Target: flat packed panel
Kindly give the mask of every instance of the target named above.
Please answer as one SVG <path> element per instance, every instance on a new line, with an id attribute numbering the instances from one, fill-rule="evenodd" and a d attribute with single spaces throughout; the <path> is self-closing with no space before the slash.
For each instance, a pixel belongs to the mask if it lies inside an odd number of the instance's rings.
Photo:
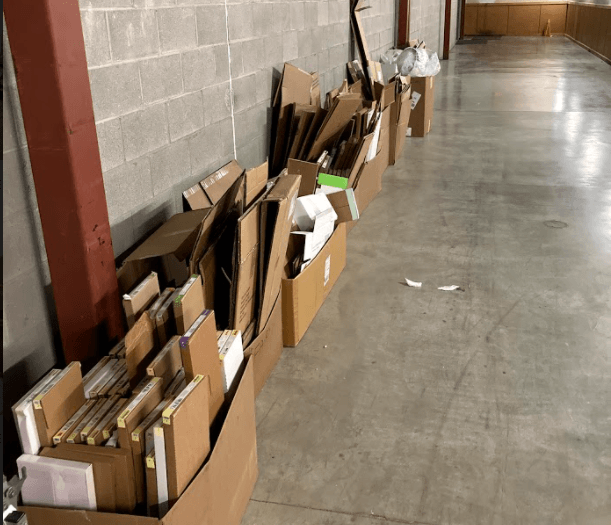
<path id="1" fill-rule="evenodd" d="M 541 10 L 539 28 L 539 35 L 544 33 L 548 20 L 550 20 L 551 32 L 556 34 L 557 33 L 564 34 L 566 29 L 567 5 L 546 5 L 541 5 Z"/>
<path id="2" fill-rule="evenodd" d="M 513 5 L 509 7 L 508 23 L 507 34 L 521 36 L 533 36 L 539 34 L 539 22 L 541 9 L 541 5 Z"/>
<path id="3" fill-rule="evenodd" d="M 477 35 L 477 21 L 479 6 L 471 4 L 467 4 L 465 7 L 464 26 L 464 35 Z"/>
<path id="4" fill-rule="evenodd" d="M 502 5 L 487 5 L 479 7 L 477 25 L 479 35 L 480 34 L 495 35 L 507 35 L 507 29 L 508 13 L 509 7 Z"/>

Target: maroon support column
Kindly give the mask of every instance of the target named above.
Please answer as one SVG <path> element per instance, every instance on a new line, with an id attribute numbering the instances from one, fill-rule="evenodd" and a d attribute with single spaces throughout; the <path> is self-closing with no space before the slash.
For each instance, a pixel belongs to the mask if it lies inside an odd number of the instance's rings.
<path id="1" fill-rule="evenodd" d="M 5 0 L 4 12 L 16 73 L 17 82 L 54 294 L 64 353 L 67 362 L 91 357 L 108 348 L 109 341 L 123 332 L 119 295 L 93 110 L 78 0 Z"/>

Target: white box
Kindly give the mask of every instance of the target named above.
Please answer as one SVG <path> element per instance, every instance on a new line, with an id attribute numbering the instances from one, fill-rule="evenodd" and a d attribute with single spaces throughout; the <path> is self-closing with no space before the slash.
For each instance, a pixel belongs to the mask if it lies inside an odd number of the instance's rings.
<path id="1" fill-rule="evenodd" d="M 16 460 L 20 472 L 24 466 L 26 470 L 26 476 L 21 493 L 25 505 L 65 508 L 96 511 L 97 507 L 92 465 L 88 463 L 24 454 Z"/>
<path id="2" fill-rule="evenodd" d="M 222 371 L 224 392 L 227 393 L 231 387 L 242 362 L 244 358 L 241 331 L 237 330 L 233 330 L 225 340 L 223 346 L 219 350 L 219 356 L 222 366 Z"/>

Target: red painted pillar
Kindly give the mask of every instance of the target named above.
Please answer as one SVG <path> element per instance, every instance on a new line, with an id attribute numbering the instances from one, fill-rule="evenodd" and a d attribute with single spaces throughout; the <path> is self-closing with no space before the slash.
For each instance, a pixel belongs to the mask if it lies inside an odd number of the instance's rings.
<path id="1" fill-rule="evenodd" d="M 109 342 L 123 331 L 121 310 L 95 124 L 78 0 L 5 0 L 3 8 L 15 67 L 18 88 L 55 300 L 64 353 L 67 362 L 92 357 L 107 349 Z"/>

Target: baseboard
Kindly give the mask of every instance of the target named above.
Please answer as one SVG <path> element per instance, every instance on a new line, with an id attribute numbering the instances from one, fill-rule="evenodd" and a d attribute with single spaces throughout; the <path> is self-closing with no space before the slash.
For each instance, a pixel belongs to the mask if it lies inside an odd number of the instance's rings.
<path id="1" fill-rule="evenodd" d="M 581 47 L 588 51 L 608 64 L 611 65 L 611 59 L 606 57 L 600 53 L 596 51 L 569 35 L 565 33 L 564 36 L 565 36 Z"/>

